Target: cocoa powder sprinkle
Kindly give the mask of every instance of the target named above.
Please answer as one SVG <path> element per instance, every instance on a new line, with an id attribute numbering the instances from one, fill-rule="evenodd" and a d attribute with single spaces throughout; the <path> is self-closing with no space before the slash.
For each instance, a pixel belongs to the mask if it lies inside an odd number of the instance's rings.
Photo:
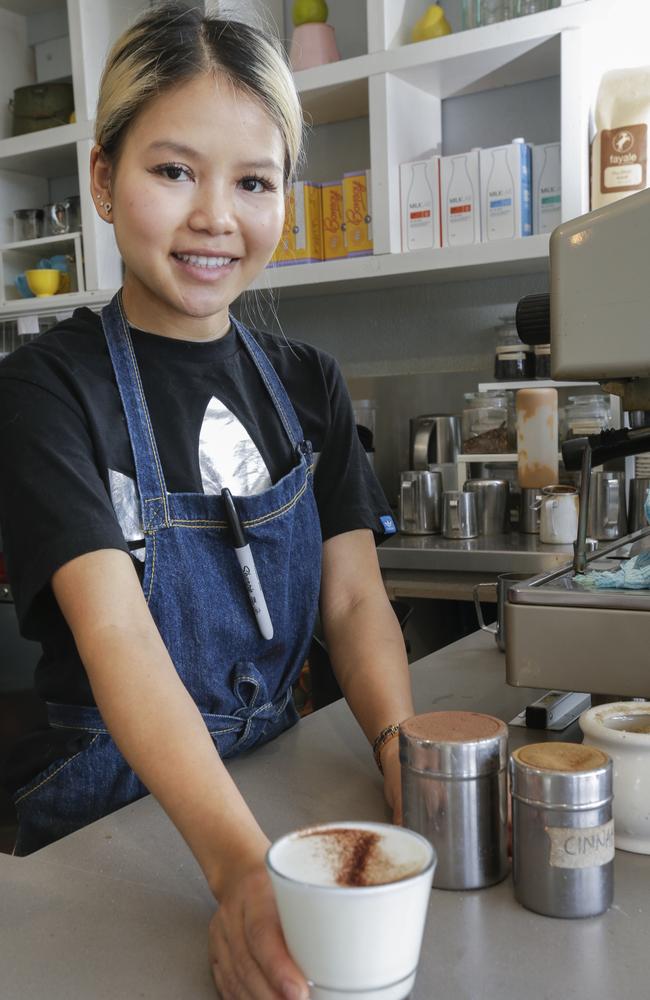
<path id="1" fill-rule="evenodd" d="M 384 884 L 406 878 L 417 873 L 418 869 L 411 865 L 397 864 L 390 859 L 381 848 L 381 837 L 376 832 L 360 829 L 342 827 L 326 829 L 305 831 L 300 837 L 317 837 L 334 880 L 337 885 L 344 887 L 360 887 Z"/>

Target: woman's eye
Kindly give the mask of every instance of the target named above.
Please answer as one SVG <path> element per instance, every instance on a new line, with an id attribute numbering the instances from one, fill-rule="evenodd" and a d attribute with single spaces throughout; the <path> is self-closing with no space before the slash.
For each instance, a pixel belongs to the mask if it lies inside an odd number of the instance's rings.
<path id="1" fill-rule="evenodd" d="M 154 172 L 163 176 L 170 180 L 175 181 L 183 179 L 191 179 L 188 169 L 180 164 L 168 163 L 154 168 Z"/>
<path id="2" fill-rule="evenodd" d="M 275 186 L 272 182 L 265 178 L 254 176 L 249 176 L 242 179 L 241 183 L 244 190 L 253 193 L 261 193 L 267 190 L 275 190 Z"/>

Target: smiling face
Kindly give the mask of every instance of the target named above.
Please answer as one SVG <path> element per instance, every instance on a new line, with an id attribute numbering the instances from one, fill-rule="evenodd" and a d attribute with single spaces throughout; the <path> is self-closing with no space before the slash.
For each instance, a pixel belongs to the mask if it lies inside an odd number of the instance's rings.
<path id="1" fill-rule="evenodd" d="M 130 323 L 146 330 L 181 339 L 214 339 L 229 329 L 228 307 L 265 267 L 280 239 L 284 215 L 283 167 L 285 151 L 281 133 L 259 102 L 234 88 L 222 75 L 206 73 L 149 102 L 128 129 L 116 164 L 112 168 L 95 149 L 92 161 L 93 194 L 111 201 L 110 219 L 125 266 L 123 301 Z"/>

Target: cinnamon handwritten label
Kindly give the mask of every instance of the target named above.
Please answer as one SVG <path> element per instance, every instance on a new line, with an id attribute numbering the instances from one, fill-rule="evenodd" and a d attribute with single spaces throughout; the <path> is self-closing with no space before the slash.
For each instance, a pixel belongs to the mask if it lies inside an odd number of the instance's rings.
<path id="1" fill-rule="evenodd" d="M 570 869 L 597 867 L 607 864 L 613 860 L 615 854 L 614 831 L 614 820 L 596 827 L 584 828 L 563 827 L 559 828 L 547 827 L 546 831 L 550 842 L 549 863 L 551 867 Z"/>

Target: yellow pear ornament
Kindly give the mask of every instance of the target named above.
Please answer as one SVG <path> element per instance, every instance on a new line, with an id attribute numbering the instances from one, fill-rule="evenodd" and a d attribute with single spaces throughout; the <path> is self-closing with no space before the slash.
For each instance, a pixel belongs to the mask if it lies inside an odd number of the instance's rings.
<path id="1" fill-rule="evenodd" d="M 431 5 L 420 19 L 417 21 L 412 30 L 411 39 L 412 42 L 417 42 L 445 35 L 451 33 L 452 29 L 446 17 L 443 9 L 437 3 Z"/>

